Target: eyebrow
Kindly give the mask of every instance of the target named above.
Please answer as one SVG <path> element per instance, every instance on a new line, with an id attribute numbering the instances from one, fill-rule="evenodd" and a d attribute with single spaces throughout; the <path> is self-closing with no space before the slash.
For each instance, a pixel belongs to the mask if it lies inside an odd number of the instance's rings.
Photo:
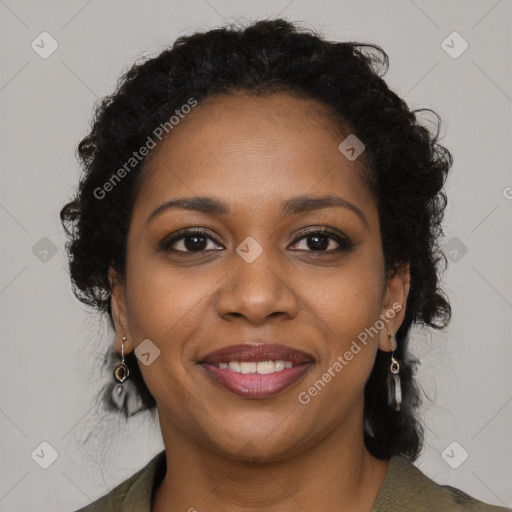
<path id="1" fill-rule="evenodd" d="M 355 205 L 342 198 L 335 195 L 315 196 L 309 196 L 304 195 L 291 198 L 283 202 L 281 212 L 284 217 L 327 208 L 338 207 L 342 207 L 351 211 L 357 215 L 369 231 L 369 225 L 366 218 L 360 209 Z M 149 216 L 147 222 L 148 223 L 156 217 L 166 211 L 173 209 L 180 209 L 196 211 L 213 215 L 227 215 L 231 212 L 228 204 L 215 198 L 206 196 L 195 196 L 191 197 L 182 197 L 167 201 L 156 208 Z"/>

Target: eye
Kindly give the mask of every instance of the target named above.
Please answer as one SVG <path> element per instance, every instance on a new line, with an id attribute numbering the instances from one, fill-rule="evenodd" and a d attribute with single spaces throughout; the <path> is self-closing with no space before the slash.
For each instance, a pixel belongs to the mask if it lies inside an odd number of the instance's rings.
<path id="1" fill-rule="evenodd" d="M 190 253 L 201 253 L 213 250 L 223 250 L 224 248 L 219 249 L 216 244 L 220 245 L 219 241 L 207 232 L 201 229 L 195 229 L 187 228 L 174 233 L 171 238 L 167 237 L 163 239 L 159 246 L 162 251 L 185 254 Z M 293 249 L 294 250 L 318 253 L 331 253 L 351 250 L 356 246 L 349 238 L 340 233 L 336 233 L 324 228 L 317 229 L 308 232 L 296 240 L 290 247 L 296 246 L 301 244 L 304 246 Z"/>
<path id="2" fill-rule="evenodd" d="M 220 243 L 205 231 L 200 229 L 192 229 L 188 228 L 179 231 L 173 234 L 172 238 L 165 238 L 159 245 L 160 249 L 164 251 L 179 253 L 200 253 L 209 250 L 220 250 L 208 246 L 209 241 L 210 242 Z"/>
<path id="3" fill-rule="evenodd" d="M 319 253 L 328 253 L 352 250 L 355 246 L 355 245 L 349 238 L 344 235 L 333 232 L 324 228 L 309 231 L 306 235 L 299 238 L 293 245 L 296 245 L 302 243 L 303 247 L 295 249 L 296 250 Z"/>

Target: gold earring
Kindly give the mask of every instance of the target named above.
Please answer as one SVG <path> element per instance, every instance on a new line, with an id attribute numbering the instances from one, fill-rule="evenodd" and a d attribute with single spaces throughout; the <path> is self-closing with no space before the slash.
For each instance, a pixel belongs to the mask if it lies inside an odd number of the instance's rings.
<path id="1" fill-rule="evenodd" d="M 130 374 L 129 369 L 125 363 L 124 354 L 124 344 L 127 339 L 124 335 L 123 338 L 121 350 L 122 354 L 121 353 L 122 360 L 120 364 L 116 366 L 113 372 L 114 379 L 117 383 L 122 384 L 129 378 Z"/>

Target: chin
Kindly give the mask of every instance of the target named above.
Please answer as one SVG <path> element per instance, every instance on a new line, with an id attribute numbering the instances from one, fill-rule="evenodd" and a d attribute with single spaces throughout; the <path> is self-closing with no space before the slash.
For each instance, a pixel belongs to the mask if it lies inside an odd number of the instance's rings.
<path id="1" fill-rule="evenodd" d="M 294 451 L 300 451 L 297 440 L 287 435 L 259 434 L 251 430 L 239 430 L 235 433 L 231 432 L 222 439 L 209 439 L 205 442 L 209 448 L 213 447 L 216 452 L 228 458 L 249 462 L 271 462 L 287 459 Z"/>

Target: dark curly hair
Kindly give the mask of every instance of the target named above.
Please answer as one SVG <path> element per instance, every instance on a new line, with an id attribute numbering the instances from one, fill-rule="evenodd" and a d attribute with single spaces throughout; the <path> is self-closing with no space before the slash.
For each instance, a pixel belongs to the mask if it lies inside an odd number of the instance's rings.
<path id="1" fill-rule="evenodd" d="M 341 127 L 348 127 L 365 145 L 364 160 L 368 184 L 377 201 L 386 271 L 392 273 L 401 264 L 409 264 L 411 279 L 404 320 L 396 335 L 398 346 L 395 356 L 401 361 L 402 409 L 398 412 L 388 407 L 386 381 L 389 368 L 389 354 L 379 351 L 365 390 L 365 443 L 370 453 L 383 460 L 399 453 L 413 462 L 419 455 L 423 440 L 423 430 L 417 417 L 420 395 L 414 376 L 417 362 L 408 353 L 409 331 L 413 322 L 438 329 L 447 326 L 452 310 L 439 285 L 441 259 L 447 262 L 439 244 L 446 199 L 443 188 L 452 160 L 452 154 L 438 142 L 440 118 L 430 109 L 410 110 L 405 102 L 391 91 L 381 76 L 388 70 L 389 56 L 377 45 L 352 42 L 329 42 L 311 30 L 305 30 L 283 19 L 258 21 L 245 27 L 233 25 L 181 37 L 155 57 L 133 65 L 120 80 L 115 93 L 102 99 L 96 107 L 91 131 L 79 144 L 78 153 L 84 171 L 76 195 L 61 210 L 61 219 L 68 236 L 67 250 L 73 290 L 78 299 L 106 314 L 112 323 L 108 271 L 110 264 L 123 276 L 126 252 L 126 241 L 133 204 L 138 192 L 146 159 L 142 159 L 102 200 L 98 199 L 97 192 L 147 140 L 156 127 L 164 123 L 193 97 L 197 101 L 216 94 L 285 92 L 320 101 Z M 138 410 L 155 410 L 156 403 L 144 382 L 133 352 L 126 359 L 143 406 Z M 433 136 L 416 115 L 426 110 L 437 117 L 437 132 Z M 103 396 L 106 406 L 113 408 L 110 384 Z"/>

